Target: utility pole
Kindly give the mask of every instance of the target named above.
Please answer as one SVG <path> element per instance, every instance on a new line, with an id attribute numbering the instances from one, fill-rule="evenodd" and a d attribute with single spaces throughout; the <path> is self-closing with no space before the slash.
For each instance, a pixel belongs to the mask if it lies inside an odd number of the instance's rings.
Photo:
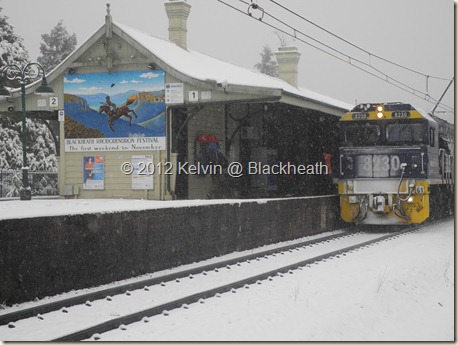
<path id="1" fill-rule="evenodd" d="M 454 81 L 454 77 L 453 77 L 446 88 L 438 101 L 432 111 L 431 113 L 433 116 L 436 109 L 440 103 L 442 99 L 446 93 L 453 82 Z"/>

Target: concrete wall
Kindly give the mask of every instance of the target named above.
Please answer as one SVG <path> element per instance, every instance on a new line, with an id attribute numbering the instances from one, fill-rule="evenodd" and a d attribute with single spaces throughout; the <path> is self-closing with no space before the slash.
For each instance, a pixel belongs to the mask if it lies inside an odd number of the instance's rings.
<path id="1" fill-rule="evenodd" d="M 199 206 L 104 214 L 93 214 L 6 220 L 0 220 L 1 239 L 0 244 L 0 303 L 8 304 L 40 298 L 74 289 L 89 287 L 169 268 L 237 251 L 245 250 L 272 243 L 293 239 L 334 229 L 340 225 L 338 196 L 327 197 L 265 200 L 232 204 L 217 204 L 210 206 Z"/>

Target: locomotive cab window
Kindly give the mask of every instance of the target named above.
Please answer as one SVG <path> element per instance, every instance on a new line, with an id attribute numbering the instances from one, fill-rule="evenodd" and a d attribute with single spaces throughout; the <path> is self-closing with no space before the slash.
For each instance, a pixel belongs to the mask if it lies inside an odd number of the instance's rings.
<path id="1" fill-rule="evenodd" d="M 422 123 L 393 123 L 387 125 L 386 132 L 386 138 L 389 143 L 423 143 L 423 134 L 424 132 Z"/>
<path id="2" fill-rule="evenodd" d="M 367 123 L 359 123 L 344 127 L 344 138 L 346 146 L 371 146 L 378 145 L 380 140 L 380 126 L 374 125 Z"/>

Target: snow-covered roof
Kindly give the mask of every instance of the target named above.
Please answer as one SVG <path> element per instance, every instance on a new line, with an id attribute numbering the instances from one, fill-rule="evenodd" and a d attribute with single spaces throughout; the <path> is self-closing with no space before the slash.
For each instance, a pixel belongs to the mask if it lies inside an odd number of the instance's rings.
<path id="1" fill-rule="evenodd" d="M 217 82 L 226 80 L 229 84 L 254 87 L 265 88 L 278 89 L 290 94 L 346 110 L 352 109 L 352 105 L 312 91 L 304 88 L 297 88 L 282 80 L 255 71 L 240 67 L 230 63 L 195 51 L 183 49 L 174 43 L 161 39 L 119 23 L 112 22 L 116 26 L 130 37 L 172 68 L 184 74 L 196 79 L 203 81 L 213 80 Z"/>
<path id="2" fill-rule="evenodd" d="M 215 83 L 225 81 L 230 85 L 275 90 L 279 90 L 284 95 L 337 109 L 343 113 L 350 109 L 354 106 L 346 103 L 301 87 L 297 88 L 283 80 L 263 74 L 257 71 L 243 68 L 211 56 L 194 51 L 184 49 L 174 43 L 137 30 L 117 22 L 113 22 L 103 26 L 90 38 L 76 49 L 48 74 L 48 82 L 52 82 L 58 76 L 74 61 L 79 58 L 90 45 L 94 43 L 96 38 L 105 34 L 104 26 L 113 24 L 113 29 L 122 32 L 122 36 L 127 36 L 137 43 L 172 69 L 191 78 L 205 82 L 211 82 Z M 27 92 L 31 92 L 39 85 L 40 79 L 26 86 Z M 19 96 L 19 88 L 11 91 Z"/>

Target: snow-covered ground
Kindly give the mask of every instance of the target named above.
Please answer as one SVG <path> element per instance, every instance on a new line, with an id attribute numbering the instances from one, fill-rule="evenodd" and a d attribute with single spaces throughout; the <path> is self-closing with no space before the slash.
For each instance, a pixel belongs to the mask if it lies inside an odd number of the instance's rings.
<path id="1" fill-rule="evenodd" d="M 433 227 L 348 254 L 336 260 L 330 260 L 263 283 L 207 300 L 204 304 L 195 303 L 188 309 L 171 310 L 168 316 L 160 315 L 151 318 L 149 323 L 140 322 L 128 326 L 126 330 L 119 329 L 102 334 L 101 340 L 108 341 L 337 341 L 454 341 L 454 221 L 448 221 L 441 225 Z"/>
<path id="2" fill-rule="evenodd" d="M 101 335 L 101 340 L 138 341 L 250 341 L 330 341 L 337 340 L 356 341 L 360 340 L 385 341 L 454 341 L 454 220 L 438 225 L 354 252 L 333 260 L 328 260 L 260 284 L 209 299 L 203 304 L 197 303 L 190 305 L 188 309 L 171 310 L 168 316 L 162 315 L 151 317 L 149 323 L 139 323 L 128 325 L 125 330 L 118 329 Z M 202 204 L 215 204 L 214 200 L 205 201 L 159 202 L 139 200 L 68 200 L 49 199 L 26 201 L 0 201 L 0 219 L 97 212 L 111 212 L 166 207 L 178 207 Z M 219 202 L 242 202 L 231 200 Z"/>

